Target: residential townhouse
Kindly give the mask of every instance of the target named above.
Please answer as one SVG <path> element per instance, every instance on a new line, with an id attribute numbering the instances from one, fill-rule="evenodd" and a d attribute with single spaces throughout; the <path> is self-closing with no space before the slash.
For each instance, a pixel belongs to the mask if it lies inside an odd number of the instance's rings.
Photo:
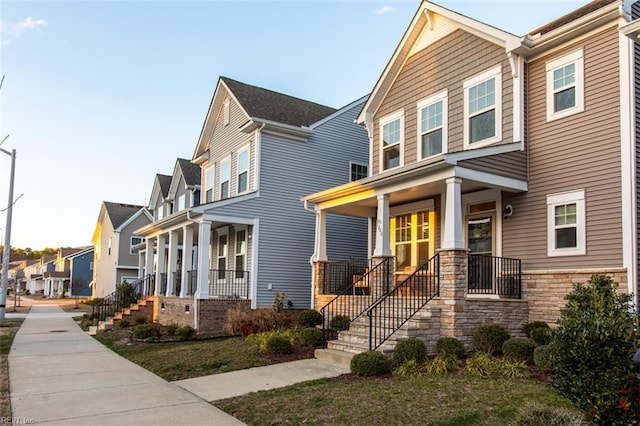
<path id="1" fill-rule="evenodd" d="M 89 284 L 92 278 L 91 263 L 93 260 L 93 246 L 75 248 L 63 247 L 58 249 L 53 265 L 53 270 L 43 271 L 44 289 L 44 296 L 52 298 L 83 295 L 90 296 Z"/>
<path id="2" fill-rule="evenodd" d="M 55 265 L 54 263 L 58 256 L 54 254 L 44 254 L 35 265 L 30 268 L 29 272 L 25 274 L 28 278 L 27 290 L 32 294 L 44 294 L 45 283 L 44 280 L 44 273 L 47 272 L 55 271 Z"/>
<path id="3" fill-rule="evenodd" d="M 421 336 L 432 345 L 439 336 L 454 336 L 468 343 L 475 327 L 488 322 L 503 325 L 516 336 L 524 323 L 538 319 L 554 324 L 574 283 L 585 283 L 593 273 L 612 275 L 626 292 L 638 294 L 638 150 L 638 72 L 636 68 L 636 97 L 634 110 L 633 40 L 638 31 L 622 1 L 597 0 L 521 37 L 423 0 L 356 121 L 366 126 L 371 141 L 370 176 L 357 182 L 334 187 L 303 197 L 307 206 L 313 205 L 318 219 L 316 248 L 331 243 L 329 217 L 349 215 L 366 218 L 370 224 L 369 262 L 338 295 L 332 290 L 333 258 L 318 249 L 314 255 L 316 307 L 323 310 L 326 322 L 333 315 L 347 315 L 356 322 L 328 347 L 355 352 L 388 344 L 407 335 Z"/>
<path id="4" fill-rule="evenodd" d="M 93 275 L 90 285 L 93 298 L 102 298 L 116 291 L 116 285 L 122 282 L 135 282 L 138 277 L 138 255 L 133 247 L 143 241 L 143 238 L 134 233 L 135 230 L 151 222 L 153 218 L 144 206 L 104 201 L 101 206 L 96 226 L 91 240 L 94 246 Z"/>
<path id="5" fill-rule="evenodd" d="M 222 334 L 227 310 L 231 307 L 255 308 L 272 306 L 277 293 L 285 293 L 288 307 L 305 308 L 311 307 L 310 258 L 314 250 L 315 215 L 300 209 L 299 200 L 305 194 L 367 174 L 367 136 L 363 127 L 353 123 L 366 99 L 360 99 L 338 110 L 315 103 L 222 77 L 218 81 L 191 163 L 201 171 L 197 184 L 188 184 L 186 170 L 179 159 L 165 199 L 161 202 L 161 178 L 155 180 L 150 206 L 154 209 L 154 222 L 135 231 L 147 240 L 140 257 L 146 279 L 144 292 L 157 296 L 159 323 L 178 322 L 193 326 L 199 333 Z M 339 258 L 360 257 L 365 255 L 366 221 L 356 218 L 337 218 L 331 222 L 333 243 L 327 247 L 328 252 Z M 158 214 L 161 208 L 171 211 L 170 215 Z"/>

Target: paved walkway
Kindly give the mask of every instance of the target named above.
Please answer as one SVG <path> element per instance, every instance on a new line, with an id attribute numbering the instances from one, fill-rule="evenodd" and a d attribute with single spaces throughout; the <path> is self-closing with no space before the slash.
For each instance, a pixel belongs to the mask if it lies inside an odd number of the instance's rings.
<path id="1" fill-rule="evenodd" d="M 23 423 L 100 426 L 116 424 L 133 425 L 236 425 L 242 423 L 206 402 L 289 385 L 300 382 L 339 375 L 348 372 L 348 368 L 311 359 L 303 360 L 185 380 L 170 383 L 116 354 L 83 332 L 70 317 L 77 314 L 66 313 L 56 305 L 34 305 L 14 340 L 9 356 L 10 387 L 13 416 Z"/>

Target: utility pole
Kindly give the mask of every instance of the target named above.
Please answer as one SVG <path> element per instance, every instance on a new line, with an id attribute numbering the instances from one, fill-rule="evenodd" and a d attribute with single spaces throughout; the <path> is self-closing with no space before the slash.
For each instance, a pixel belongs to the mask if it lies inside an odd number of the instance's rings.
<path id="1" fill-rule="evenodd" d="M 11 152 L 0 148 L 0 152 L 4 153 L 11 156 L 11 165 L 9 189 L 8 204 L 6 218 L 5 234 L 3 256 L 2 273 L 0 283 L 0 321 L 5 320 L 6 304 L 8 281 L 8 272 L 10 256 L 10 239 L 12 215 L 13 206 L 14 202 L 13 197 L 13 193 L 15 170 L 16 149 L 12 149 Z"/>

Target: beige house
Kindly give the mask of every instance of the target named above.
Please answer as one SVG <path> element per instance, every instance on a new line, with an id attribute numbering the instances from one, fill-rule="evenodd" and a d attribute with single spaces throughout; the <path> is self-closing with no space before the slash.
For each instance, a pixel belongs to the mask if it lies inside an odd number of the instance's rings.
<path id="1" fill-rule="evenodd" d="M 132 283 L 138 279 L 138 251 L 132 247 L 143 242 L 144 238 L 134 234 L 135 230 L 151 223 L 152 217 L 144 206 L 132 205 L 105 201 L 102 204 L 92 240 L 94 246 L 93 277 L 91 284 L 93 298 L 102 298 L 114 292 L 117 284 L 124 281 Z"/>
<path id="2" fill-rule="evenodd" d="M 329 348 L 358 352 L 409 335 L 421 336 L 433 344 L 438 336 L 454 336 L 468 343 L 475 327 L 488 322 L 503 325 L 516 336 L 525 322 L 542 320 L 554 323 L 574 282 L 584 283 L 592 273 L 611 274 L 625 291 L 638 294 L 638 221 L 635 134 L 633 42 L 630 36 L 638 31 L 622 1 L 595 1 L 523 36 L 517 36 L 423 0 L 357 119 L 370 133 L 369 177 L 303 197 L 307 208 L 314 207 L 317 219 L 314 264 L 315 308 L 323 310 L 326 326 L 334 315 L 345 315 L 355 322 Z M 369 218 L 369 259 L 338 265 L 326 253 L 329 216 L 346 215 Z"/>

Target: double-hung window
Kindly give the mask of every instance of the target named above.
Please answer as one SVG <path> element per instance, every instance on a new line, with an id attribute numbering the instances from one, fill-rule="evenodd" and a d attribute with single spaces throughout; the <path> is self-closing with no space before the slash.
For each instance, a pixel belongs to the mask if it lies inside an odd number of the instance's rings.
<path id="1" fill-rule="evenodd" d="M 583 60 L 583 49 L 546 63 L 546 74 L 547 122 L 584 111 L 584 83 Z"/>
<path id="2" fill-rule="evenodd" d="M 582 255 L 586 254 L 585 233 L 585 199 L 584 190 L 557 194 L 547 196 L 548 244 L 548 256 L 559 256 Z"/>
<path id="3" fill-rule="evenodd" d="M 248 191 L 249 167 L 250 156 L 249 153 L 249 148 L 248 146 L 237 152 L 237 193 L 240 194 Z"/>
<path id="4" fill-rule="evenodd" d="M 178 211 L 180 211 L 185 209 L 186 207 L 186 194 L 182 194 L 178 197 L 177 210 Z"/>
<path id="5" fill-rule="evenodd" d="M 468 80 L 463 83 L 464 93 L 464 145 L 466 149 L 484 146 L 501 140 L 502 134 L 502 87 L 501 66 L 496 67 Z"/>
<path id="6" fill-rule="evenodd" d="M 422 101 L 417 104 L 418 110 L 418 160 L 423 159 L 446 152 L 447 136 L 447 92 L 445 91 Z"/>
<path id="7" fill-rule="evenodd" d="M 212 165 L 205 169 L 205 180 L 204 184 L 205 190 L 205 203 L 213 202 L 214 198 L 214 185 L 215 169 L 213 165 Z"/>
<path id="8" fill-rule="evenodd" d="M 225 199 L 229 198 L 230 194 L 230 172 L 231 162 L 229 158 L 227 158 L 220 163 L 220 199 Z"/>
<path id="9" fill-rule="evenodd" d="M 381 171 L 391 169 L 403 165 L 402 155 L 403 149 L 403 118 L 404 112 L 400 111 L 380 119 L 380 125 L 381 147 Z"/>

